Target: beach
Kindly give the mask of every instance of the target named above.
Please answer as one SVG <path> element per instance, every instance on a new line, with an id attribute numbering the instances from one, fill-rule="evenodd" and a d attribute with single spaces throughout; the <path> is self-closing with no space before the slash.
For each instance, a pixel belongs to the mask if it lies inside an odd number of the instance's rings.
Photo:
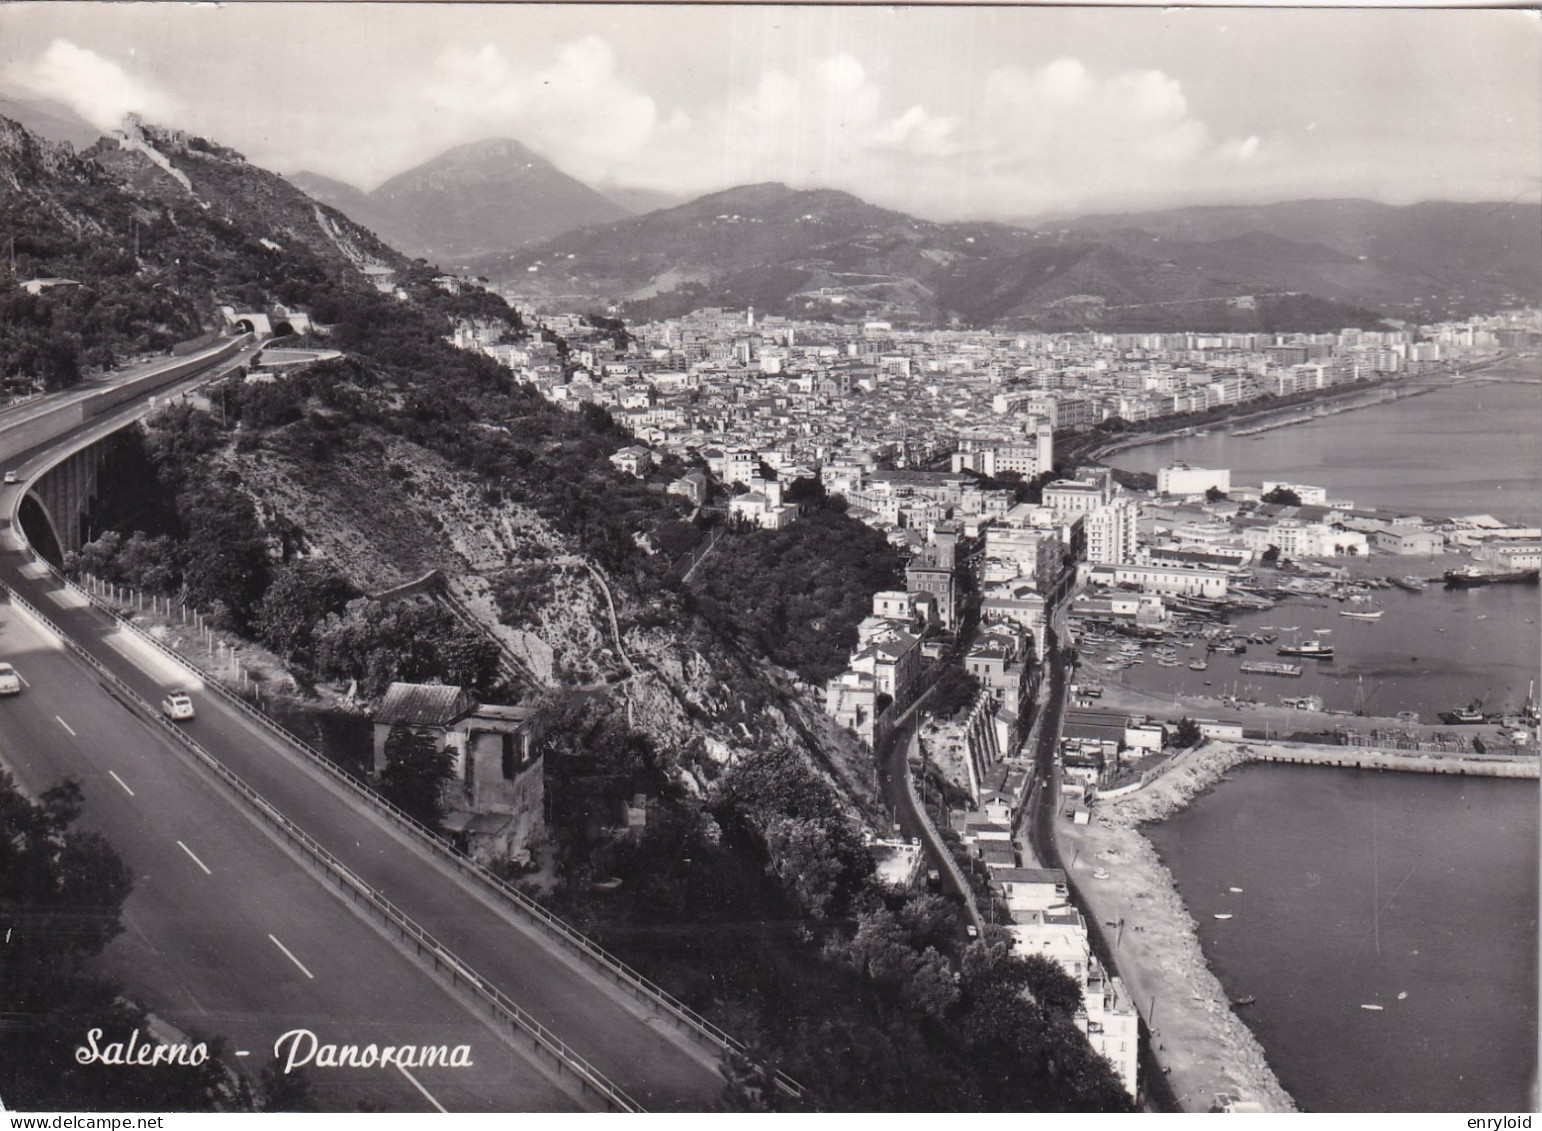
<path id="1" fill-rule="evenodd" d="M 1139 792 L 1094 804 L 1092 822 L 1082 827 L 1063 820 L 1056 831 L 1071 879 L 1086 911 L 1101 924 L 1119 973 L 1149 1027 L 1152 1049 L 1184 1111 L 1208 1112 L 1218 1093 L 1229 1092 L 1272 1112 L 1295 1111 L 1296 1106 L 1274 1075 L 1256 1038 L 1236 1015 L 1201 949 L 1194 924 L 1169 873 L 1138 825 L 1169 816 L 1247 757 L 1234 747 L 1219 744 L 1183 754 L 1160 776 Z M 1107 879 L 1094 878 L 1094 869 L 1107 873 Z"/>

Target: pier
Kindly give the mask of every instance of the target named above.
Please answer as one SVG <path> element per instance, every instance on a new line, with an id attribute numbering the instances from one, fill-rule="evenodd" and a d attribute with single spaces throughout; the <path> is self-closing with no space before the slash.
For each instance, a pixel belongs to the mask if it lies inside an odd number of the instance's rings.
<path id="1" fill-rule="evenodd" d="M 1443 755 L 1425 752 L 1388 752 L 1357 746 L 1338 746 L 1273 743 L 1263 744 L 1245 742 L 1237 745 L 1237 750 L 1250 762 L 1272 762 L 1423 773 L 1497 777 L 1538 780 L 1541 776 L 1537 757 L 1496 757 Z"/>

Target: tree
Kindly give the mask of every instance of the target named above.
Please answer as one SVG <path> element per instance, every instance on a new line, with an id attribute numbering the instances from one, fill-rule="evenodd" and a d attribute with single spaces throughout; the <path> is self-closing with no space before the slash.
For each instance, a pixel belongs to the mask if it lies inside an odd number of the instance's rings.
<path id="1" fill-rule="evenodd" d="M 794 479 L 784 493 L 784 500 L 789 503 L 809 503 L 821 505 L 827 500 L 827 492 L 820 479 L 816 477 L 803 476 Z"/>
<path id="2" fill-rule="evenodd" d="M 0 1002 L 6 1003 L 6 1022 L 0 1025 L 0 1094 L 9 1105 L 26 1110 L 227 1110 L 250 1105 L 231 1082 L 219 1058 L 223 1043 L 189 1034 L 191 1042 L 205 1041 L 211 1056 L 201 1065 L 158 1066 L 153 1072 L 125 1065 L 79 1065 L 74 1053 L 93 1027 L 120 1039 L 134 1030 L 147 1031 L 145 1010 L 126 999 L 121 988 L 92 970 L 94 961 L 121 930 L 121 908 L 132 887 L 129 869 L 101 834 L 72 828 L 82 812 L 83 793 L 73 780 L 51 788 L 35 802 L 20 794 L 8 773 L 0 770 L 0 938 L 4 938 L 0 975 Z"/>
<path id="3" fill-rule="evenodd" d="M 769 862 L 767 867 L 792 893 L 806 912 L 817 919 L 841 908 L 854 888 L 872 870 L 871 857 L 848 821 L 837 815 L 831 818 L 810 819 L 785 817 L 770 819 L 765 834 Z"/>
<path id="4" fill-rule="evenodd" d="M 961 664 L 955 662 L 946 665 L 936 684 L 936 689 L 926 704 L 927 709 L 940 718 L 951 718 L 960 710 L 974 702 L 980 691 L 979 679 L 964 669 Z"/>
<path id="5" fill-rule="evenodd" d="M 1285 506 L 1301 506 L 1301 499 L 1298 493 L 1282 485 L 1276 487 L 1261 497 L 1261 502 L 1269 504 Z"/>
<path id="6" fill-rule="evenodd" d="M 438 828 L 445 812 L 445 788 L 454 776 L 455 757 L 448 749 L 441 749 L 431 734 L 413 731 L 399 724 L 393 727 L 384 744 L 386 764 L 381 774 L 381 789 L 386 797 L 416 819 L 432 828 Z"/>
<path id="7" fill-rule="evenodd" d="M 342 575 L 324 563 L 315 561 L 298 561 L 283 567 L 278 571 L 258 607 L 254 627 L 259 639 L 289 663 L 308 669 L 312 666 L 315 629 L 328 615 L 342 613 L 349 602 L 359 595 L 357 589 Z"/>
<path id="8" fill-rule="evenodd" d="M 1269 545 L 1260 557 L 1260 563 L 1267 565 L 1273 565 L 1278 563 L 1281 556 L 1281 552 L 1279 547 L 1275 545 Z"/>
<path id="9" fill-rule="evenodd" d="M 1046 1014 L 1069 1022 L 1083 1006 L 1083 993 L 1079 984 L 1060 963 L 1042 954 L 1029 954 L 1022 959 L 1024 966 L 1023 975 L 1027 989 Z"/>
<path id="10" fill-rule="evenodd" d="M 1173 732 L 1171 744 L 1180 749 L 1187 749 L 1196 745 L 1202 740 L 1203 736 L 1199 726 L 1195 720 L 1186 717 L 1180 720 Z"/>
<path id="11" fill-rule="evenodd" d="M 1205 490 L 1205 500 L 1210 503 L 1215 503 L 1229 498 L 1229 494 L 1213 484 Z"/>

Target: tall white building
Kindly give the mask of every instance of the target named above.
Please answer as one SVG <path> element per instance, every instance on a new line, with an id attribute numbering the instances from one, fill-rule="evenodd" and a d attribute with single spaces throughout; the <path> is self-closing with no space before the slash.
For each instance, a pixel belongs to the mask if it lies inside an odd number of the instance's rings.
<path id="1" fill-rule="evenodd" d="M 1122 497 L 1117 497 L 1111 501 L 1088 512 L 1083 521 L 1086 540 L 1086 560 L 1093 563 L 1128 564 L 1136 560 L 1138 515 L 1134 500 Z"/>

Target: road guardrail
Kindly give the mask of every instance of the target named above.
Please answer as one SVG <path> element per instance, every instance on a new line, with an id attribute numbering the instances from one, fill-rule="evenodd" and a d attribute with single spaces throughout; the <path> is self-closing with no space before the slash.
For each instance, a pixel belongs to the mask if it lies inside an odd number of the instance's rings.
<path id="1" fill-rule="evenodd" d="M 18 524 L 15 530 L 32 559 L 43 565 L 54 579 L 111 617 L 115 622 L 186 669 L 229 704 L 292 747 L 331 778 L 411 834 L 420 843 L 463 874 L 481 883 L 642 1001 L 653 1004 L 695 1038 L 725 1054 L 729 1052 L 753 1059 L 747 1046 L 645 976 L 637 972 L 529 896 L 457 850 L 443 836 L 411 816 L 368 785 L 352 777 L 300 737 L 275 721 L 223 682 L 136 625 L 96 595 L 79 586 L 39 554 Z M 777 1069 L 774 1074 L 778 1090 L 791 1099 L 805 1099 L 807 1091 L 787 1074 Z M 78 644 L 69 641 L 72 647 L 84 655 Z M 45 472 L 38 471 L 29 478 L 35 479 Z"/>
<path id="2" fill-rule="evenodd" d="M 466 989 L 494 1015 L 531 1040 L 533 1049 L 548 1056 L 559 1069 L 573 1073 L 585 1091 L 592 1092 L 617 1111 L 641 1112 L 641 1106 L 502 991 L 477 974 L 429 932 L 360 879 L 325 848 L 283 814 L 180 727 L 170 721 L 115 674 L 71 638 L 43 612 L 1 581 L 0 590 L 90 667 L 114 697 L 159 728 L 211 772 L 250 809 L 326 875 L 351 899 L 412 944 L 419 959 L 429 959 L 437 973 L 448 973 L 453 986 Z"/>

